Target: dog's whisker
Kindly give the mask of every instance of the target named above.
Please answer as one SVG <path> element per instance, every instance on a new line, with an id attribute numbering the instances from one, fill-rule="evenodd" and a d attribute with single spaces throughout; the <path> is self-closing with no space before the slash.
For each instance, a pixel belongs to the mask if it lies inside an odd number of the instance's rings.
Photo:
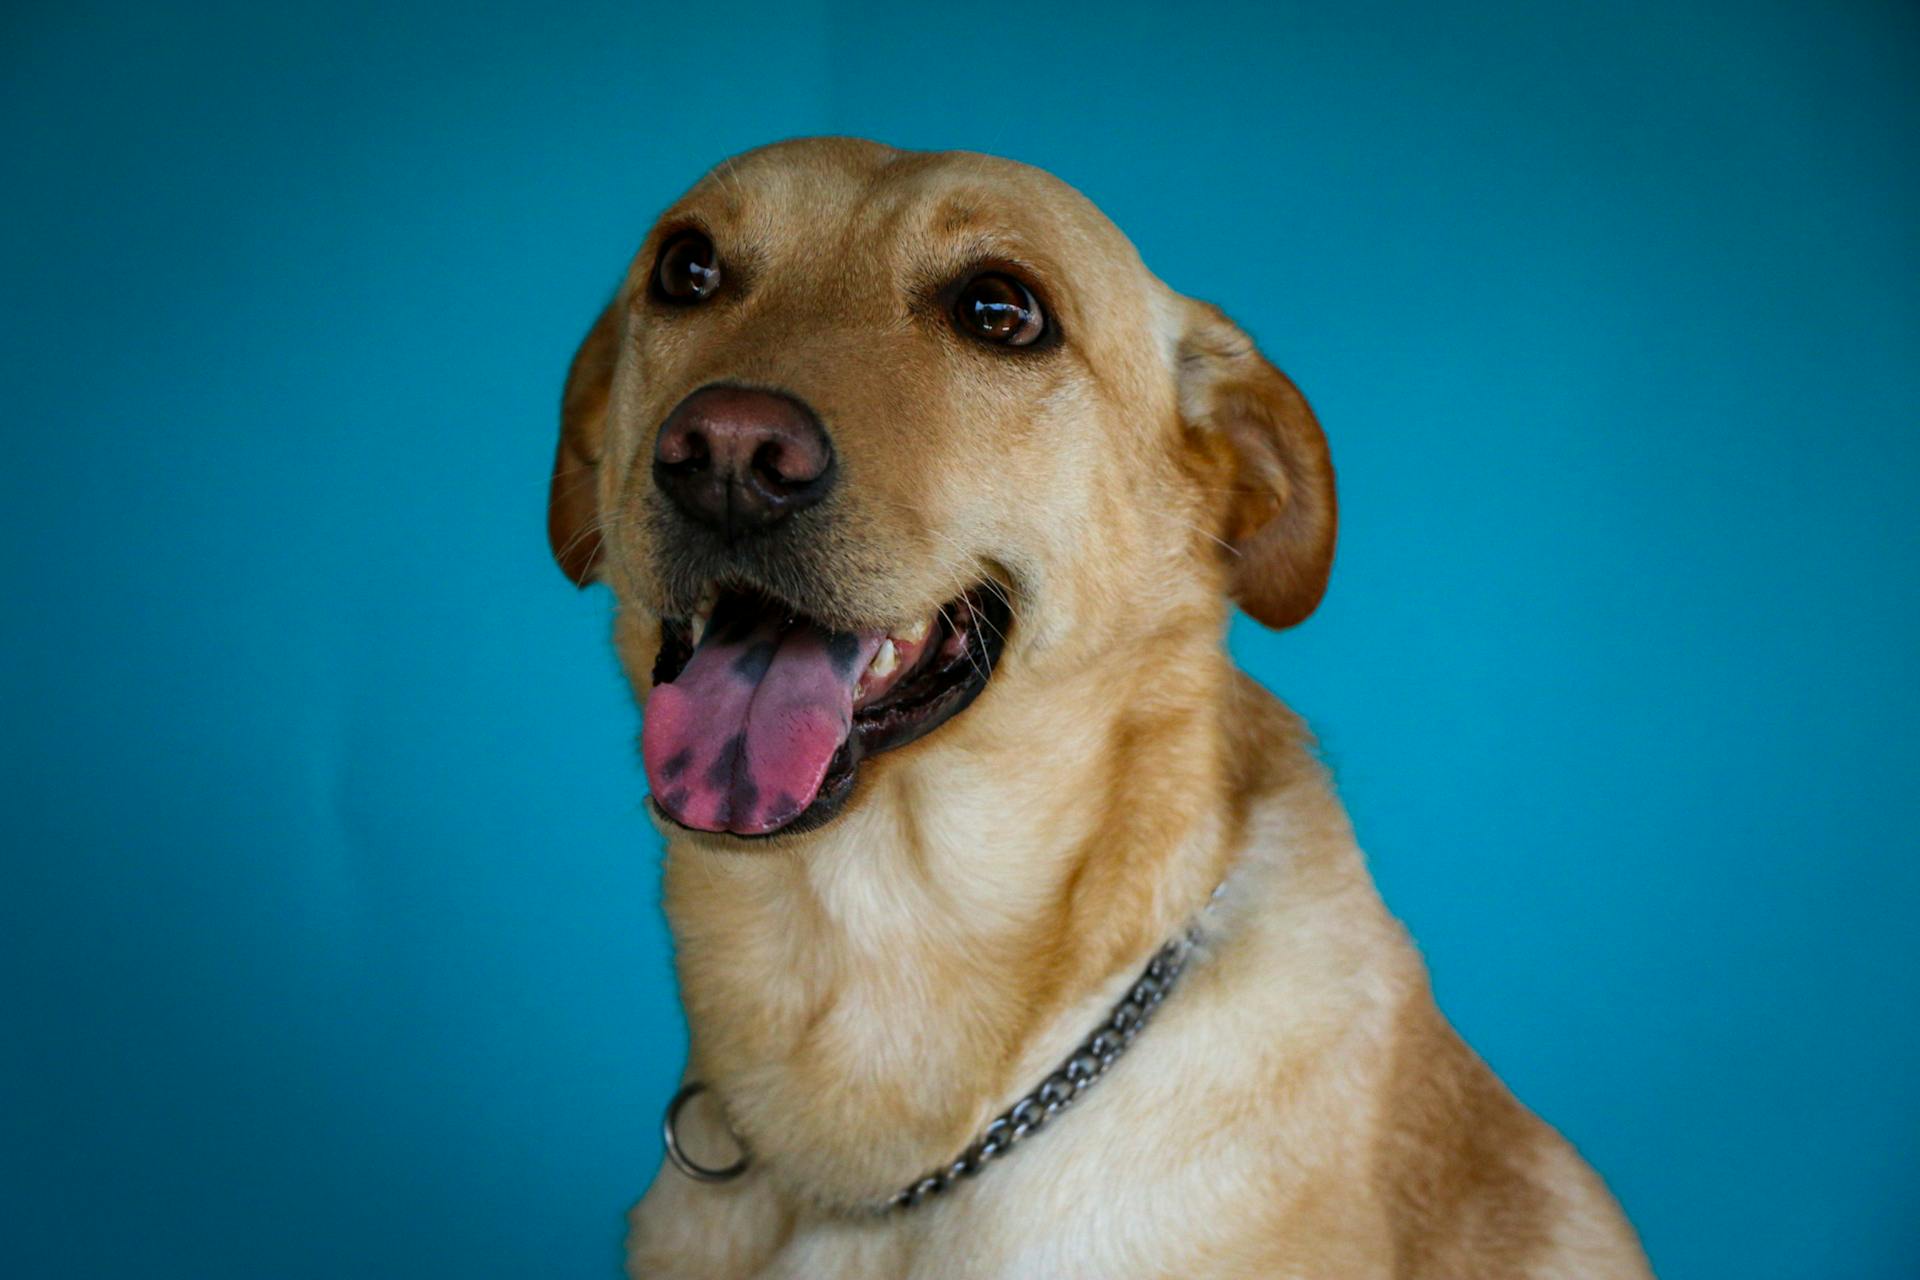
<path id="1" fill-rule="evenodd" d="M 984 578 L 988 586 L 1008 612 L 1010 621 L 1018 622 L 1018 613 L 1007 589 L 981 570 L 979 556 L 971 552 L 953 536 L 929 525 L 921 531 L 951 547 L 954 554 L 953 559 L 943 561 L 942 567 L 950 572 L 950 576 L 975 580 Z M 915 514 L 907 503 L 876 495 L 881 503 L 906 513 Z M 1005 634 L 995 627 L 995 634 L 1004 640 Z"/>
<path id="2" fill-rule="evenodd" d="M 990 676 L 990 672 L 982 665 L 971 644 L 963 644 L 963 652 L 974 672 L 984 679 Z M 945 605 L 937 606 L 937 611 L 950 632 L 958 633 L 959 629 L 952 617 L 948 612 Z M 977 610 L 972 616 L 978 618 Z"/>
<path id="3" fill-rule="evenodd" d="M 573 551 L 590 540 L 604 533 L 615 530 L 619 524 L 619 518 L 616 512 L 605 516 L 598 516 L 587 522 L 570 537 L 566 543 L 556 549 L 556 557 L 563 560 Z"/>
<path id="4" fill-rule="evenodd" d="M 1216 534 L 1191 521 L 1169 513 L 1169 518 L 1198 534 L 1203 538 L 1216 544 L 1238 559 L 1244 555 L 1241 549 L 1221 538 Z"/>

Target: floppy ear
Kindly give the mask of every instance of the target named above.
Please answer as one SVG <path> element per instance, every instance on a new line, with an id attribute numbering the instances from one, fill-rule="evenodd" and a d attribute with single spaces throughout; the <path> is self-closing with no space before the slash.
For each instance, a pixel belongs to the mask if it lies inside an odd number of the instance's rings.
<path id="1" fill-rule="evenodd" d="M 1331 567 L 1337 526 L 1334 477 L 1325 438 L 1308 404 L 1290 380 L 1260 354 L 1251 339 L 1214 306 L 1189 301 L 1178 351 L 1179 407 L 1191 441 L 1205 460 L 1208 487 L 1221 490 L 1221 538 L 1231 550 L 1230 594 L 1256 620 L 1277 630 L 1304 621 L 1323 597 Z"/>
<path id="2" fill-rule="evenodd" d="M 548 530 L 551 550 L 561 569 L 578 586 L 585 587 L 594 577 L 601 550 L 597 489 L 597 466 L 602 449 L 611 378 L 618 348 L 621 301 L 618 295 L 598 316 L 571 362 L 561 405 L 561 430 L 550 484 Z"/>

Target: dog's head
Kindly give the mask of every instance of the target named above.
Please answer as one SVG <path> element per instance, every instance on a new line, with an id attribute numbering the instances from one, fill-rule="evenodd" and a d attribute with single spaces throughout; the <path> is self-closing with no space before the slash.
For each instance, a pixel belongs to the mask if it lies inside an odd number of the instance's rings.
<path id="1" fill-rule="evenodd" d="M 863 762 L 935 733 L 993 683 L 992 698 L 1043 698 L 1064 677 L 1098 659 L 1121 664 L 1134 637 L 1180 623 L 1216 631 L 1228 597 L 1274 628 L 1298 623 L 1319 603 L 1331 564 L 1337 514 L 1324 437 L 1300 394 L 1217 309 L 1173 293 L 1144 268 L 1128 240 L 1076 191 L 1034 168 L 970 153 L 913 153 L 843 138 L 772 145 L 722 164 L 661 217 L 575 357 L 566 386 L 548 521 L 554 555 L 574 582 L 605 581 L 621 599 L 624 659 L 646 708 L 642 749 L 657 809 L 683 827 L 742 836 L 801 831 L 829 821 L 853 793 Z"/>

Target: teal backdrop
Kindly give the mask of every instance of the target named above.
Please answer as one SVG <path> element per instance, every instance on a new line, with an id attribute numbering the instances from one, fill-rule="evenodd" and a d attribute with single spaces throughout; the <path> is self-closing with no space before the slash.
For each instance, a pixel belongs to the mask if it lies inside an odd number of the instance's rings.
<path id="1" fill-rule="evenodd" d="M 0 826 L 0 1271 L 13 1278 L 614 1277 L 624 1210 L 657 1166 L 656 1123 L 684 1051 L 630 705 L 609 652 L 606 595 L 574 593 L 547 559 L 542 514 L 560 379 L 572 349 L 656 211 L 725 154 L 783 136 L 833 131 L 1011 155 L 1058 172 L 1107 209 L 1170 284 L 1224 304 L 1302 384 L 1327 424 L 1342 482 L 1343 543 L 1326 607 L 1294 633 L 1234 628 L 1237 655 L 1318 727 L 1386 899 L 1423 943 L 1444 1008 L 1523 1099 L 1567 1132 L 1613 1184 L 1668 1280 L 1920 1275 L 1920 840 L 1920 572 L 1920 10 L 1909 3 L 1117 4 L 910 7 L 884 3 L 172 5 L 12 3 L 0 19 L 0 411 L 4 411 Z"/>

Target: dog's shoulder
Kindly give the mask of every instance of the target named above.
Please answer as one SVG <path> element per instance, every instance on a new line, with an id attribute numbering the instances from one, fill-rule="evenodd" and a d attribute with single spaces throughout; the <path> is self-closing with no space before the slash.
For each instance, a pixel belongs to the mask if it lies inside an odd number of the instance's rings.
<path id="1" fill-rule="evenodd" d="M 1412 993 L 1396 1017 L 1380 1123 L 1373 1146 L 1373 1183 L 1392 1227 L 1396 1275 L 1523 1277 L 1540 1275 L 1647 1276 L 1646 1264 L 1630 1230 L 1604 1185 L 1561 1136 L 1524 1106 L 1442 1017 L 1424 990 Z"/>

